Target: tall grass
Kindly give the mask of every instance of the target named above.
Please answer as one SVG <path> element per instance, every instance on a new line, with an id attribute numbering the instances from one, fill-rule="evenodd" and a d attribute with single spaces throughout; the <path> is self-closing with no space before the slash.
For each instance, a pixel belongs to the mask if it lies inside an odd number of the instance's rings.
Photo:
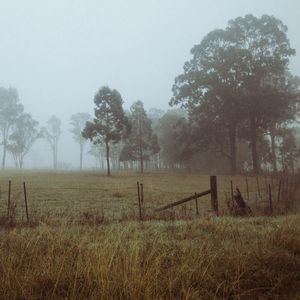
<path id="1" fill-rule="evenodd" d="M 300 299 L 300 229 L 299 214 L 290 217 L 241 219 L 237 218 L 205 218 L 189 221 L 149 221 L 141 223 L 133 221 L 95 226 L 60 225 L 56 226 L 41 225 L 35 228 L 17 228 L 0 231 L 0 299 L 179 299 Z"/>

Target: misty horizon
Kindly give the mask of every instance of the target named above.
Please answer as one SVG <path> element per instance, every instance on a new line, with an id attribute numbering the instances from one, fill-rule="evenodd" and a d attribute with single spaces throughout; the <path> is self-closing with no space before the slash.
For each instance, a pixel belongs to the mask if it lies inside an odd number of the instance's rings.
<path id="1" fill-rule="evenodd" d="M 50 116 L 55 115 L 61 119 L 63 132 L 59 142 L 59 161 L 77 168 L 79 152 L 69 132 L 71 115 L 81 111 L 93 114 L 94 106 L 93 97 L 101 87 L 106 85 L 119 91 L 124 101 L 124 109 L 128 110 L 131 104 L 137 100 L 143 101 L 147 110 L 153 107 L 165 110 L 170 109 L 168 103 L 172 95 L 172 87 L 175 77 L 182 72 L 184 62 L 191 58 L 190 51 L 195 44 L 200 43 L 203 37 L 213 29 L 226 27 L 228 20 L 251 13 L 258 17 L 264 14 L 273 15 L 289 27 L 287 33 L 292 48 L 296 49 L 296 56 L 291 58 L 290 69 L 294 75 L 300 75 L 300 58 L 297 54 L 300 50 L 300 41 L 298 31 L 299 20 L 297 14 L 300 8 L 300 4 L 297 0 L 283 1 L 248 1 L 242 4 L 238 1 L 231 0 L 224 3 L 220 1 L 156 1 L 152 2 L 140 1 L 61 1 L 42 2 L 32 1 L 1 1 L 0 23 L 1 49 L 0 63 L 1 69 L 0 86 L 16 88 L 26 112 L 30 113 L 43 127 Z M 33 167 L 38 165 L 51 167 L 50 149 L 44 140 L 36 142 L 25 160 L 25 167 Z M 93 158 L 85 155 L 86 167 L 93 167 Z M 9 158 L 7 165 L 13 167 L 13 161 Z"/>

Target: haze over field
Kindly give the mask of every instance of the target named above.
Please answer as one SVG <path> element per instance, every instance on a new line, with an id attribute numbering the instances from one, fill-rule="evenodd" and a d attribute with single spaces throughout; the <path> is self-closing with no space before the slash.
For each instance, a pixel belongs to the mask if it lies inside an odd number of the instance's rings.
<path id="1" fill-rule="evenodd" d="M 190 49 L 201 41 L 206 34 L 216 28 L 226 28 L 228 20 L 247 14 L 252 14 L 259 17 L 263 14 L 273 15 L 288 26 L 288 37 L 293 48 L 300 53 L 299 20 L 300 2 L 296 0 L 254 1 L 222 0 L 214 1 L 184 0 L 144 1 L 133 0 L 125 1 L 84 1 L 64 0 L 40 1 L 0 0 L 0 86 L 17 88 L 22 103 L 27 111 L 43 126 L 52 114 L 57 116 L 63 121 L 63 133 L 59 143 L 59 161 L 78 166 L 78 150 L 69 133 L 69 124 L 70 116 L 78 112 L 86 112 L 93 114 L 94 105 L 93 97 L 101 86 L 107 85 L 118 90 L 123 97 L 125 110 L 137 99 L 143 100 L 146 109 L 155 107 L 167 110 L 175 77 L 182 72 L 183 63 L 190 58 Z M 42 140 L 37 142 L 26 159 L 26 166 L 51 166 L 51 154 L 48 145 Z M 300 75 L 300 55 L 291 58 L 291 70 L 294 75 Z M 90 156 L 85 157 L 86 166 L 92 166 L 94 161 Z"/>

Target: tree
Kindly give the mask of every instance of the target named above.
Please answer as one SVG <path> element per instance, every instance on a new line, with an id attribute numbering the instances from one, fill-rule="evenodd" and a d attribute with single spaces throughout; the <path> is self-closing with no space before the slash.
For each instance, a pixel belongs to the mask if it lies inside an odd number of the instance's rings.
<path id="1" fill-rule="evenodd" d="M 13 131 L 9 138 L 9 142 L 7 146 L 8 151 L 11 153 L 14 159 L 16 167 L 22 169 L 25 155 L 28 153 L 33 144 L 37 139 L 41 137 L 41 132 L 37 129 L 38 123 L 37 121 L 33 119 L 31 115 L 27 113 L 22 113 L 16 120 L 15 124 L 13 126 Z"/>
<path id="2" fill-rule="evenodd" d="M 103 86 L 94 97 L 95 109 L 95 117 L 93 122 L 87 122 L 82 134 L 83 138 L 90 139 L 95 144 L 104 144 L 106 151 L 107 175 L 110 176 L 110 143 L 118 143 L 124 135 L 129 129 L 129 125 L 127 117 L 126 117 L 122 106 L 123 102 L 122 98 L 120 94 L 117 90 L 113 89 L 113 90 L 106 86 Z"/>
<path id="3" fill-rule="evenodd" d="M 214 30 L 205 37 L 200 44 L 193 47 L 191 51 L 193 56 L 191 60 L 184 65 L 184 73 L 176 77 L 173 89 L 173 97 L 170 102 L 171 105 L 181 104 L 188 109 L 191 123 L 201 131 L 201 135 L 196 137 L 198 140 L 203 139 L 203 143 L 198 143 L 200 151 L 207 150 L 207 141 L 209 138 L 211 148 L 224 154 L 230 161 L 232 174 L 236 172 L 236 150 L 237 128 L 242 119 L 240 112 L 240 96 L 238 88 L 239 82 L 243 72 L 242 66 L 245 64 L 245 54 L 234 47 L 234 42 L 231 35 L 225 30 Z M 208 132 L 206 128 L 210 129 Z"/>
<path id="4" fill-rule="evenodd" d="M 249 140 L 251 145 L 252 152 L 253 168 L 255 173 L 259 172 L 260 167 L 258 163 L 259 159 L 257 151 L 257 139 L 260 133 L 266 126 L 269 120 L 269 116 L 278 116 L 280 112 L 288 109 L 289 102 L 285 96 L 286 89 L 285 85 L 286 81 L 286 72 L 289 61 L 289 57 L 295 54 L 295 50 L 291 48 L 287 35 L 287 27 L 280 20 L 270 16 L 264 15 L 259 19 L 251 15 L 247 15 L 243 18 L 238 18 L 230 22 L 228 29 L 234 36 L 238 48 L 248 53 L 248 57 L 247 72 L 244 74 L 241 87 L 244 91 L 245 101 L 244 102 L 247 115 Z"/>
<path id="5" fill-rule="evenodd" d="M 206 132 L 212 141 L 218 141 L 221 135 L 221 151 L 230 158 L 232 174 L 236 171 L 236 146 L 237 134 L 242 126 L 243 136 L 250 141 L 252 152 L 253 169 L 255 173 L 259 172 L 259 159 L 257 149 L 257 141 L 266 129 L 267 125 L 270 120 L 269 116 L 277 118 L 282 112 L 289 109 L 290 104 L 289 97 L 286 91 L 286 71 L 290 56 L 294 54 L 294 50 L 290 46 L 286 34 L 287 28 L 281 21 L 273 17 L 264 15 L 259 19 L 251 15 L 247 15 L 243 18 L 239 18 L 230 21 L 226 30 L 215 30 L 209 33 L 201 42 L 192 49 L 193 58 L 184 65 L 184 73 L 176 78 L 173 88 L 173 97 L 170 102 L 171 106 L 181 103 L 187 107 L 194 120 L 201 121 L 202 125 L 210 125 L 215 130 Z"/>
<path id="6" fill-rule="evenodd" d="M 158 143 L 157 136 L 153 133 L 151 125 L 151 120 L 147 116 L 143 103 L 141 101 L 137 101 L 130 107 L 130 114 L 129 118 L 131 125 L 131 132 L 127 140 L 121 153 L 120 159 L 121 161 L 136 160 L 140 162 L 140 169 L 142 174 L 144 170 L 144 161 L 149 160 L 150 156 L 155 154 L 159 152 L 159 147 Z"/>
<path id="7" fill-rule="evenodd" d="M 295 168 L 295 161 L 299 158 L 300 154 L 300 150 L 297 146 L 295 135 L 296 135 L 296 130 L 293 128 L 286 128 L 281 130 L 281 142 L 279 146 L 279 151 L 281 159 L 282 169 L 287 171 L 291 171 L 294 172 Z"/>
<path id="8" fill-rule="evenodd" d="M 53 168 L 57 170 L 58 152 L 58 142 L 62 132 L 61 129 L 61 123 L 60 119 L 55 116 L 52 116 L 47 122 L 47 126 L 42 128 L 43 137 L 46 139 L 50 146 L 52 151 L 53 159 Z"/>
<path id="9" fill-rule="evenodd" d="M 86 143 L 86 139 L 82 136 L 82 131 L 83 131 L 87 121 L 91 118 L 90 114 L 86 113 L 77 113 L 71 116 L 71 118 L 70 123 L 72 127 L 70 131 L 73 135 L 73 139 L 79 144 L 80 156 L 80 161 L 79 159 L 80 165 L 80 170 L 82 170 L 83 153 L 84 147 Z"/>
<path id="10" fill-rule="evenodd" d="M 2 136 L 3 153 L 2 158 L 2 168 L 5 169 L 6 155 L 7 149 L 9 136 L 11 132 L 12 127 L 15 123 L 18 117 L 23 111 L 23 106 L 19 102 L 19 97 L 16 89 L 12 88 L 6 89 L 0 86 L 0 128 Z"/>
<path id="11" fill-rule="evenodd" d="M 176 163 L 182 163 L 181 159 L 180 146 L 176 138 L 178 134 L 178 128 L 181 124 L 181 123 L 184 118 L 184 111 L 177 109 L 172 110 L 168 111 L 160 118 L 156 121 L 156 125 L 154 127 L 154 131 L 158 137 L 158 141 L 160 148 L 160 154 L 165 166 L 170 166 L 173 168 Z"/>

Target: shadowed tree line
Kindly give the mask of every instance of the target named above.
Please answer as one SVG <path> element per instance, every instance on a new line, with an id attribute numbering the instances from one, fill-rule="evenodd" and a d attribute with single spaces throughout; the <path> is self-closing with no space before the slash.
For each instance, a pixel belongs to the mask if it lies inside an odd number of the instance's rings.
<path id="1" fill-rule="evenodd" d="M 282 134 L 288 131 L 288 125 L 294 122 L 299 110 L 299 90 L 300 82 L 299 78 L 291 75 L 288 69 L 289 58 L 295 54 L 295 50 L 291 48 L 287 35 L 287 27 L 279 20 L 273 17 L 265 15 L 260 18 L 249 15 L 229 21 L 227 29 L 217 29 L 207 34 L 200 44 L 194 46 L 191 51 L 192 59 L 184 64 L 184 73 L 176 77 L 173 89 L 173 96 L 169 105 L 180 105 L 188 110 L 188 124 L 185 124 L 191 129 L 186 131 L 190 155 L 196 152 L 212 149 L 219 152 L 228 159 L 232 173 L 237 173 L 237 144 L 245 142 L 250 147 L 253 173 L 259 173 L 263 164 L 264 154 L 262 150 L 266 143 L 270 141 L 273 170 L 277 171 L 276 144 L 276 139 L 282 138 Z"/>

